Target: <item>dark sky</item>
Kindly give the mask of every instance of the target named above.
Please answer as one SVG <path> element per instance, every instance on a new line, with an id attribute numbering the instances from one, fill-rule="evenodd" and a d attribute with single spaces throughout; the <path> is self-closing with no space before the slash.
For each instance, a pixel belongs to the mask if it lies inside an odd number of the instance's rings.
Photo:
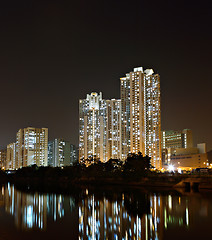
<path id="1" fill-rule="evenodd" d="M 189 128 L 193 130 L 194 143 L 207 142 L 208 151 L 212 149 L 212 79 L 211 74 L 212 60 L 212 4 L 208 1 L 168 1 L 98 0 L 56 1 L 34 0 L 16 1 L 9 0 L 0 2 L 0 68 L 1 90 L 0 98 L 1 108 L 0 131 L 0 143 L 1 149 L 14 140 L 19 128 L 23 128 L 28 126 L 49 128 L 49 138 L 62 137 L 78 145 L 78 100 L 93 91 L 102 91 L 104 99 L 119 98 L 120 94 L 119 78 L 123 76 L 135 67 L 153 68 L 155 72 L 160 74 L 161 80 L 162 130 Z"/>

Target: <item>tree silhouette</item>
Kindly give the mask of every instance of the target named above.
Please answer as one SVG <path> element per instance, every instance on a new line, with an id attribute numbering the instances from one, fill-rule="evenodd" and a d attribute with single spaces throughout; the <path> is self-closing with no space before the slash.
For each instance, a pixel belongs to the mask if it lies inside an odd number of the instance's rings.
<path id="1" fill-rule="evenodd" d="M 124 167 L 124 171 L 127 172 L 133 172 L 142 173 L 146 171 L 150 170 L 151 166 L 150 159 L 152 159 L 148 156 L 143 157 L 142 153 L 140 152 L 138 152 L 138 154 L 133 153 L 129 154 L 125 162 Z"/>

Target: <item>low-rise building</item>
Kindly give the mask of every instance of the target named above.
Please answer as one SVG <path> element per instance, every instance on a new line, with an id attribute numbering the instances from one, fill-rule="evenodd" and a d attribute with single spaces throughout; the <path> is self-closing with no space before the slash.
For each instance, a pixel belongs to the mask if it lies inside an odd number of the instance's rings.
<path id="1" fill-rule="evenodd" d="M 162 131 L 162 138 L 161 136 L 162 142 L 161 140 L 162 148 L 162 166 L 167 165 L 169 164 L 170 156 L 176 153 L 176 151 L 184 151 L 184 154 L 186 154 L 186 152 L 191 152 L 193 147 L 193 143 L 192 132 L 190 129 L 184 129 L 182 130 L 176 130 Z M 185 150 L 185 149 L 189 149 L 190 150 Z M 197 150 L 196 154 L 198 152 Z"/>
<path id="2" fill-rule="evenodd" d="M 167 164 L 164 164 L 163 167 L 168 170 L 171 170 L 180 172 L 183 170 L 190 171 L 197 168 L 205 168 L 209 166 L 206 150 L 206 144 L 198 144 L 196 148 L 183 148 L 175 149 L 171 148 L 167 149 L 166 157 L 167 161 Z"/>

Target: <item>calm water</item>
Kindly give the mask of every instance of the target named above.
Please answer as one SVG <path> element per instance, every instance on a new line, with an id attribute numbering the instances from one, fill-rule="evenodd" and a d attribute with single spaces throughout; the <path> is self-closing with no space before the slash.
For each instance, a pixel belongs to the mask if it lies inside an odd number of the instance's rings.
<path id="1" fill-rule="evenodd" d="M 200 193 L 184 193 L 171 192 L 161 193 L 147 192 L 140 190 L 135 190 L 131 191 L 116 189 L 110 189 L 102 191 L 96 191 L 85 189 L 80 192 L 68 195 L 50 193 L 42 194 L 37 192 L 29 193 L 19 191 L 12 185 L 8 183 L 0 188 L 0 239 L 62 239 L 107 239 L 111 240 L 116 239 L 140 239 L 144 240 L 151 239 L 211 239 L 212 223 L 212 195 L 210 192 Z"/>

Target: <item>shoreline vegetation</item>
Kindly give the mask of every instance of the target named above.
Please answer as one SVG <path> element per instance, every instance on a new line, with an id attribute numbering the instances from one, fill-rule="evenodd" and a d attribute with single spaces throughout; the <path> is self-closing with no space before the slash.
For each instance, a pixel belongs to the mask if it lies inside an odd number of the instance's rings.
<path id="1" fill-rule="evenodd" d="M 62 168 L 58 167 L 38 167 L 35 165 L 28 167 L 24 167 L 15 171 L 8 172 L 0 171 L 0 182 L 10 182 L 17 186 L 28 188 L 40 189 L 45 188 L 61 190 L 66 190 L 72 188 L 79 188 L 87 185 L 96 187 L 107 186 L 112 186 L 130 188 L 134 187 L 149 188 L 153 188 L 157 190 L 181 188 L 197 190 L 202 189 L 212 189 L 212 176 L 208 174 L 183 174 L 161 173 L 151 170 L 150 157 L 144 156 L 140 153 L 136 154 L 130 154 L 124 164 L 120 161 L 116 159 L 110 159 L 108 162 L 104 163 L 94 159 L 88 159 L 83 163 L 78 163 L 72 166 Z"/>

